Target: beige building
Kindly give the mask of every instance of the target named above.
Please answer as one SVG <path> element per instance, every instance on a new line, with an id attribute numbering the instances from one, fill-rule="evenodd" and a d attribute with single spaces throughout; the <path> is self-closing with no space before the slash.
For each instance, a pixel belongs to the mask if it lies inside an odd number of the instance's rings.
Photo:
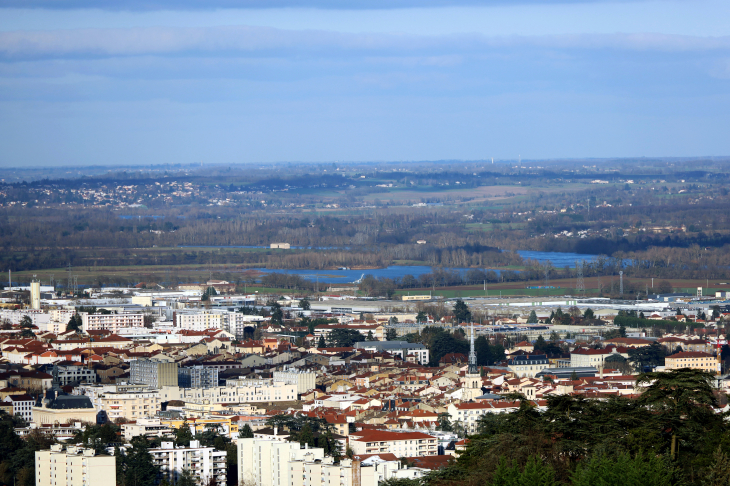
<path id="1" fill-rule="evenodd" d="M 32 421 L 39 425 L 50 424 L 67 424 L 77 422 L 84 422 L 95 423 L 96 419 L 97 411 L 93 408 L 59 409 L 40 407 L 32 407 Z"/>
<path id="2" fill-rule="evenodd" d="M 64 452 L 62 444 L 53 444 L 49 450 L 35 452 L 36 486 L 100 486 L 107 485 L 112 486 L 116 484 L 116 464 L 114 456 L 96 456 L 94 449 L 86 449 L 74 446 L 68 446 Z"/>
<path id="3" fill-rule="evenodd" d="M 665 367 L 667 370 L 674 369 L 680 369 L 685 368 L 698 369 L 715 374 L 719 373 L 720 367 L 716 357 L 710 354 L 699 352 L 679 352 L 665 358 Z"/>
<path id="4" fill-rule="evenodd" d="M 107 392 L 100 396 L 101 407 L 107 414 L 110 420 L 121 418 L 128 420 L 137 420 L 141 418 L 146 418 L 154 416 L 161 410 L 160 405 L 160 394 L 155 390 L 146 390 L 144 391 L 129 391 Z"/>
<path id="5" fill-rule="evenodd" d="M 301 448 L 299 443 L 260 438 L 237 439 L 238 453 L 238 481 L 255 486 L 377 486 L 378 480 L 374 467 L 361 467 L 360 461 L 341 460 L 340 464 L 335 464 L 332 457 L 325 457 L 323 448 Z"/>
<path id="6" fill-rule="evenodd" d="M 215 404 L 226 403 L 239 403 L 289 401 L 297 400 L 298 396 L 297 389 L 298 385 L 270 379 L 241 379 L 239 380 L 228 380 L 225 387 L 195 388 L 163 387 L 160 391 L 160 396 L 163 401 L 178 400 L 187 402 Z"/>
<path id="7" fill-rule="evenodd" d="M 175 447 L 173 442 L 162 442 L 160 448 L 148 449 L 152 456 L 154 464 L 160 469 L 162 473 L 170 482 L 176 483 L 184 468 L 188 470 L 203 484 L 208 484 L 212 477 L 217 486 L 226 486 L 226 451 L 219 451 L 211 447 L 201 447 L 199 441 L 192 440 L 189 447 Z"/>

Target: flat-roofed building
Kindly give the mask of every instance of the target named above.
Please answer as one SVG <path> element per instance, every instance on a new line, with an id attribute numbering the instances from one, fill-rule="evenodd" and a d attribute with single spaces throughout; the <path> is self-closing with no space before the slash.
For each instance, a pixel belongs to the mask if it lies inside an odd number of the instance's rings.
<path id="1" fill-rule="evenodd" d="M 217 387 L 219 384 L 219 369 L 216 367 L 211 367 L 199 365 L 187 366 L 178 368 L 178 385 L 182 388 L 208 388 Z"/>
<path id="2" fill-rule="evenodd" d="M 111 392 L 105 393 L 100 397 L 101 407 L 107 414 L 110 420 L 121 418 L 128 420 L 136 420 L 154 416 L 161 410 L 160 401 L 160 396 L 157 390 L 143 390 L 145 391 Z"/>
<path id="3" fill-rule="evenodd" d="M 174 362 L 167 362 L 151 359 L 137 359 L 130 362 L 130 383 L 148 385 L 153 388 L 159 388 L 163 386 L 178 386 L 178 364 Z"/>
<path id="4" fill-rule="evenodd" d="M 163 476 L 172 483 L 176 483 L 182 473 L 183 469 L 189 470 L 201 484 L 208 484 L 212 478 L 217 486 L 226 486 L 226 451 L 219 451 L 212 447 L 202 447 L 199 441 L 193 439 L 188 447 L 176 447 L 173 442 L 162 442 L 160 448 L 149 449 L 153 462 L 160 470 Z"/>
<path id="5" fill-rule="evenodd" d="M 81 486 L 116 485 L 116 460 L 115 456 L 96 455 L 94 450 L 69 445 L 64 451 L 62 444 L 53 444 L 50 450 L 39 451 L 35 452 L 35 470 L 36 478 L 34 483 L 38 486 Z"/>
<path id="6" fill-rule="evenodd" d="M 395 356 L 400 356 L 403 361 L 413 361 L 419 364 L 424 365 L 428 364 L 430 357 L 428 348 L 419 343 L 410 343 L 406 341 L 364 341 L 355 343 L 355 348 L 375 353 L 382 352 L 386 352 Z"/>
<path id="7" fill-rule="evenodd" d="M 398 457 L 408 457 L 429 456 L 438 454 L 438 438 L 421 432 L 401 432 L 374 430 L 363 430 L 350 434 L 350 447 L 354 454 L 364 454 L 391 453 Z"/>
<path id="8" fill-rule="evenodd" d="M 130 328 L 140 328 L 144 327 L 144 314 L 140 313 L 101 314 L 95 314 L 81 313 L 83 332 L 102 330 L 110 331 L 116 335 L 121 329 Z"/>
<path id="9" fill-rule="evenodd" d="M 238 480 L 253 486 L 378 486 L 378 476 L 374 467 L 361 467 L 361 462 L 357 460 L 343 459 L 336 465 L 333 458 L 325 456 L 323 448 L 304 448 L 297 442 L 290 442 L 261 438 L 237 439 L 238 455 Z"/>

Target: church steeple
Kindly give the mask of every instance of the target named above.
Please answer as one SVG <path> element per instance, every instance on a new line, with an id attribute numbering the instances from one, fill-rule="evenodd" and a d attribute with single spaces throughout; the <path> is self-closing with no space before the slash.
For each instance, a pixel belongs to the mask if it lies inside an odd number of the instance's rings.
<path id="1" fill-rule="evenodd" d="M 476 354 L 475 350 L 474 333 L 474 327 L 472 322 L 470 332 L 470 348 L 468 369 L 467 374 L 478 374 Z"/>

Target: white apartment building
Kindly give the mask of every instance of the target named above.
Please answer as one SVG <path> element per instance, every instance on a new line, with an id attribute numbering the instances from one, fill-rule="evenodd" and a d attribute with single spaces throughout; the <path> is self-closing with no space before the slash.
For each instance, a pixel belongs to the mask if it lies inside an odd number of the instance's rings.
<path id="1" fill-rule="evenodd" d="M 86 449 L 74 446 L 68 446 L 64 452 L 62 444 L 53 444 L 50 450 L 39 451 L 35 452 L 35 464 L 36 478 L 35 485 L 40 486 L 79 486 L 116 485 L 116 461 L 114 456 L 96 456 L 94 449 Z"/>
<path id="2" fill-rule="evenodd" d="M 123 435 L 126 441 L 131 441 L 131 439 L 137 436 L 154 437 L 162 437 L 168 434 L 172 433 L 172 429 L 167 424 L 162 424 L 160 418 L 143 418 L 138 420 L 135 422 L 125 423 L 121 425 Z"/>
<path id="3" fill-rule="evenodd" d="M 34 309 L 25 309 L 21 310 L 7 309 L 0 309 L 0 321 L 8 321 L 15 326 L 19 325 L 24 316 L 28 316 L 37 327 L 41 330 L 45 330 L 51 320 L 51 315 L 40 310 Z"/>
<path id="4" fill-rule="evenodd" d="M 56 365 L 58 369 L 59 382 L 62 387 L 71 383 L 96 383 L 97 376 L 95 371 L 86 367 L 82 364 L 70 363 Z"/>
<path id="5" fill-rule="evenodd" d="M 208 484 L 211 478 L 215 479 L 217 486 L 226 486 L 226 451 L 219 451 L 211 447 L 201 447 L 199 441 L 193 439 L 188 447 L 175 447 L 173 442 L 162 442 L 160 448 L 148 449 L 155 464 L 171 483 L 175 483 L 184 469 L 188 470 L 203 484 Z"/>
<path id="6" fill-rule="evenodd" d="M 273 374 L 273 380 L 297 385 L 297 392 L 300 394 L 304 394 L 314 389 L 316 385 L 316 374 L 313 372 L 305 372 L 294 369 L 290 369 L 286 371 L 275 371 Z"/>
<path id="7" fill-rule="evenodd" d="M 26 394 L 19 395 L 7 395 L 2 402 L 11 404 L 13 408 L 13 415 L 17 415 L 23 418 L 27 422 L 32 422 L 32 411 L 35 401 L 32 397 Z"/>
<path id="8" fill-rule="evenodd" d="M 297 400 L 297 385 L 270 379 L 244 379 L 240 380 L 229 380 L 226 387 L 196 388 L 164 387 L 160 390 L 161 401 L 178 400 L 195 403 L 207 403 L 211 404 L 226 403 L 241 403 L 287 401 Z"/>
<path id="9" fill-rule="evenodd" d="M 68 323 L 69 320 L 74 316 L 76 312 L 76 308 L 63 308 L 59 309 L 50 309 L 49 311 L 52 321 L 59 322 Z"/>
<path id="10" fill-rule="evenodd" d="M 468 433 L 472 434 L 477 432 L 479 420 L 484 415 L 490 413 L 509 413 L 519 409 L 519 403 L 513 402 L 500 401 L 498 402 L 473 402 L 456 404 L 452 403 L 448 406 L 447 411 L 449 413 L 451 422 L 454 424 L 458 422 L 462 424 Z"/>
<path id="11" fill-rule="evenodd" d="M 101 314 L 95 314 L 81 313 L 82 325 L 84 332 L 100 330 L 104 330 L 109 331 L 115 334 L 124 328 L 140 328 L 144 327 L 144 314 L 140 313 Z"/>
<path id="12" fill-rule="evenodd" d="M 344 459 L 338 464 L 334 464 L 333 458 L 325 457 L 323 448 L 302 448 L 298 442 L 285 442 L 272 439 L 255 438 L 237 439 L 238 455 L 238 480 L 253 486 L 377 486 L 377 475 L 372 467 L 361 468 L 360 462 Z"/>
<path id="13" fill-rule="evenodd" d="M 604 366 L 606 358 L 614 354 L 617 354 L 627 359 L 629 357 L 627 352 L 620 353 L 616 348 L 604 349 L 597 349 L 579 348 L 571 352 L 570 361 L 570 367 L 593 367 L 598 368 Z"/>
<path id="14" fill-rule="evenodd" d="M 223 325 L 227 318 L 226 313 L 218 311 L 189 312 L 181 312 L 177 311 L 174 317 L 174 326 L 180 330 L 203 331 L 210 329 L 223 329 Z"/>
<path id="15" fill-rule="evenodd" d="M 227 312 L 223 325 L 224 330 L 236 336 L 236 339 L 243 340 L 246 327 L 255 327 L 259 323 L 268 320 L 265 317 L 256 315 L 247 315 L 237 312 Z"/>
<path id="16" fill-rule="evenodd" d="M 394 356 L 399 356 L 403 361 L 414 362 L 423 365 L 429 364 L 430 356 L 429 350 L 423 344 L 417 343 L 410 343 L 406 341 L 364 341 L 355 343 L 355 348 L 375 353 L 386 352 Z"/>
<path id="17" fill-rule="evenodd" d="M 398 457 L 410 457 L 438 455 L 438 439 L 433 436 L 419 432 L 401 432 L 374 430 L 364 430 L 350 435 L 350 447 L 355 455 L 370 454 L 391 453 Z"/>

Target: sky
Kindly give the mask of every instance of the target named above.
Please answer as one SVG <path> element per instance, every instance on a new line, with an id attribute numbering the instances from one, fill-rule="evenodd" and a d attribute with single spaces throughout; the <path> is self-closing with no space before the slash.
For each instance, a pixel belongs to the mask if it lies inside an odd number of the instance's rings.
<path id="1" fill-rule="evenodd" d="M 244 0 L 103 0 L 92 2 L 76 0 L 1 0 L 0 5 L 0 167 L 190 163 L 219 164 L 282 162 L 453 160 L 495 160 L 660 156 L 730 156 L 730 3 L 726 0 L 627 0 L 620 2 L 593 0 Z"/>

